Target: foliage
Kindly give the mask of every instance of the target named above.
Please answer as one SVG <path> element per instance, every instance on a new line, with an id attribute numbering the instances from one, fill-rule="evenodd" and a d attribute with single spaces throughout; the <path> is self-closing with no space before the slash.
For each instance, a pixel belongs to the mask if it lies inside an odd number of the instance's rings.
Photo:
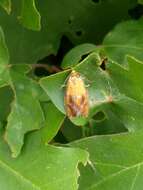
<path id="1" fill-rule="evenodd" d="M 1 25 L 0 32 L 0 145 L 0 187 L 4 190 L 47 190 L 85 189 L 106 190 L 113 189 L 142 190 L 142 164 L 143 112 L 143 90 L 142 83 L 143 77 L 142 73 L 143 65 L 143 35 L 142 31 L 143 23 L 143 19 L 141 16 L 143 12 L 142 1 L 130 0 L 101 0 L 97 1 L 93 0 L 52 1 L 2 0 L 0 3 L 0 21 Z M 89 96 L 90 109 L 88 118 L 77 118 L 71 119 L 67 118 L 64 103 L 64 99 L 66 84 L 69 74 L 73 69 L 81 74 L 86 85 Z"/>

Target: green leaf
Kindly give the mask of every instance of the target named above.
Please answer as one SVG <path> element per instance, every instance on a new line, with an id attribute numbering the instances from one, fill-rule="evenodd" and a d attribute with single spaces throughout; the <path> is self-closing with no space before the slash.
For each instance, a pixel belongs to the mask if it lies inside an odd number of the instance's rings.
<path id="1" fill-rule="evenodd" d="M 20 153 L 23 143 L 24 135 L 29 131 L 35 130 L 36 129 L 40 129 L 44 124 L 44 116 L 39 101 L 37 97 L 38 92 L 36 91 L 40 88 L 37 88 L 38 84 L 31 79 L 30 79 L 26 76 L 25 72 L 29 72 L 27 71 L 31 68 L 27 65 L 13 65 L 13 66 L 9 64 L 9 58 L 8 51 L 6 46 L 2 29 L 0 29 L 0 51 L 1 49 L 0 64 L 1 69 L 0 76 L 0 86 L 2 87 L 8 85 L 9 85 L 13 92 L 14 96 L 13 103 L 12 101 L 11 107 L 11 111 L 8 117 L 5 135 L 5 139 L 9 145 L 11 149 L 12 153 L 12 156 L 15 157 Z M 35 121 L 36 118 L 36 123 Z"/>
<path id="2" fill-rule="evenodd" d="M 69 1 L 65 0 L 61 2 L 56 0 L 38 1 L 36 5 L 40 13 L 42 19 L 41 28 L 39 32 L 35 31 L 27 30 L 18 22 L 17 17 L 19 14 L 21 5 L 21 1 L 17 0 L 12 0 L 13 9 L 12 13 L 10 17 L 2 11 L 0 13 L 0 22 L 5 32 L 8 48 L 10 53 L 10 57 L 11 63 L 35 63 L 39 60 L 51 54 L 56 54 L 60 44 L 61 37 L 64 35 L 68 36 L 69 40 L 74 44 L 85 43 L 87 42 L 92 43 L 97 43 L 101 42 L 105 34 L 117 23 L 121 21 L 129 18 L 128 10 L 136 6 L 136 1 L 132 0 L 133 1 L 127 0 L 102 1 L 99 3 L 95 3 L 91 0 L 78 0 L 80 1 L 75 0 Z M 81 31 L 81 35 L 77 34 Z M 100 25 L 98 24 L 100 19 Z"/>
<path id="3" fill-rule="evenodd" d="M 2 122 L 6 122 L 8 114 L 9 114 L 10 110 L 10 103 L 12 102 L 13 96 L 12 90 L 7 86 L 6 86 L 2 88 L 0 88 L 0 102 L 1 100 L 0 107 L 0 121 Z"/>
<path id="4" fill-rule="evenodd" d="M 4 65 L 9 63 L 9 56 L 8 49 L 6 45 L 4 34 L 2 29 L 0 26 L 0 48 L 1 54 L 0 59 L 1 67 Z"/>
<path id="5" fill-rule="evenodd" d="M 127 61 L 128 66 L 126 67 L 122 67 L 121 65 L 114 63 L 107 64 L 106 71 L 110 77 L 114 82 L 114 83 L 120 92 L 123 96 L 118 99 L 117 104 L 116 102 L 110 107 L 111 109 L 118 117 L 130 131 L 133 131 L 138 129 L 142 129 L 142 116 L 143 112 L 142 95 L 142 85 L 141 81 L 142 79 L 142 75 L 141 70 L 143 66 L 143 63 L 137 60 L 132 57 L 128 57 L 127 59 L 128 63 Z"/>
<path id="6" fill-rule="evenodd" d="M 92 53 L 85 59 L 79 64 L 72 69 L 76 70 L 84 77 L 85 83 L 88 78 L 88 82 L 89 86 L 88 89 L 90 106 L 90 110 L 89 117 L 83 121 L 81 120 L 72 120 L 73 123 L 77 125 L 85 125 L 99 110 L 107 112 L 110 110 L 115 114 L 124 125 L 127 128 L 131 131 L 142 129 L 142 125 L 143 119 L 142 120 L 143 110 L 143 104 L 137 100 L 135 96 L 132 96 L 132 94 L 137 94 L 140 89 L 140 93 L 142 93 L 141 89 L 142 89 L 141 85 L 142 77 L 141 71 L 142 63 L 137 61 L 131 57 L 129 60 L 129 66 L 127 74 L 122 74 L 124 67 L 122 67 L 118 64 L 111 62 L 110 61 L 106 63 L 106 69 L 102 70 L 99 65 L 98 59 L 99 55 L 95 53 Z M 65 113 L 64 102 L 64 94 L 65 89 L 61 88 L 64 83 L 65 83 L 69 73 L 69 71 L 65 71 L 60 73 L 43 78 L 40 82 L 41 85 L 51 100 L 55 105 L 61 112 Z M 132 73 L 136 68 L 136 74 L 138 70 L 138 76 L 141 80 L 135 78 Z M 117 83 L 124 87 L 124 83 L 127 89 L 128 93 L 125 93 L 124 88 L 118 86 Z M 113 73 L 119 73 L 112 76 L 112 70 L 112 69 L 117 70 Z M 133 93 L 131 93 L 129 89 L 131 85 Z M 118 76 L 121 72 L 121 74 L 118 78 Z M 117 78 L 115 81 L 115 77 Z M 127 77 L 129 78 L 127 81 Z M 130 81 L 130 83 L 127 82 Z M 138 89 L 138 91 L 135 90 Z"/>
<path id="7" fill-rule="evenodd" d="M 98 105 L 98 104 L 103 103 L 107 103 L 111 101 L 108 98 L 109 95 L 112 94 L 112 89 L 109 85 L 110 81 L 112 83 L 107 77 L 100 67 L 99 66 L 97 60 L 99 56 L 95 53 L 94 53 L 90 55 L 79 64 L 75 67 L 73 69 L 79 72 L 84 79 L 85 83 L 89 84 L 88 90 L 91 103 L 91 111 L 90 115 L 94 115 L 93 114 L 95 108 L 97 111 Z M 69 74 L 70 74 L 69 70 L 62 72 L 44 78 L 40 80 L 40 83 L 42 87 L 48 95 L 55 105 L 61 112 L 65 113 L 64 102 L 64 97 L 65 89 L 63 86 L 67 80 Z M 113 87 L 113 94 L 119 93 Z"/>
<path id="8" fill-rule="evenodd" d="M 43 103 L 43 106 L 42 107 L 45 114 L 45 127 L 41 129 L 40 129 L 39 133 L 41 133 L 41 140 L 45 143 L 46 143 L 50 142 L 57 133 L 59 129 L 60 129 L 63 122 L 65 118 L 64 114 L 63 114 L 55 107 L 53 103 L 49 102 L 47 103 Z"/>
<path id="9" fill-rule="evenodd" d="M 106 115 L 104 119 L 100 121 L 96 120 L 90 120 L 90 126 L 89 128 L 91 132 L 91 135 L 97 135 L 112 134 L 116 133 L 127 132 L 127 130 L 122 122 L 114 113 L 109 110 L 107 111 L 106 109 Z"/>
<path id="10" fill-rule="evenodd" d="M 92 52 L 95 51 L 96 47 L 95 45 L 86 43 L 84 44 L 82 44 L 75 47 L 68 52 L 65 56 L 61 64 L 61 65 L 63 69 L 68 68 L 74 67 L 75 65 L 79 63 L 84 55 L 87 55 Z"/>
<path id="11" fill-rule="evenodd" d="M 8 75 L 9 75 L 8 70 L 9 57 L 8 50 L 6 46 L 3 32 L 1 26 L 0 29 L 0 53 L 1 51 L 0 60 L 0 77 L 1 75 L 0 80 L 0 87 L 5 86 L 3 85 L 7 85 Z"/>
<path id="12" fill-rule="evenodd" d="M 11 0 L 1 0 L 0 2 L 0 6 L 2 6 L 9 15 L 11 11 Z"/>
<path id="13" fill-rule="evenodd" d="M 41 28 L 41 23 L 40 25 L 41 19 L 41 17 L 39 13 L 36 8 L 35 1 L 36 0 L 22 0 L 22 5 L 21 14 L 19 18 L 24 27 L 28 28 L 29 29 L 36 30 L 40 30 Z"/>
<path id="14" fill-rule="evenodd" d="M 139 5 L 140 4 L 143 4 L 143 0 L 138 0 Z"/>
<path id="15" fill-rule="evenodd" d="M 85 168 L 81 167 L 81 176 L 79 182 L 80 186 L 78 188 L 83 190 L 86 189 L 92 190 L 94 189 L 99 190 L 103 190 L 117 189 L 115 190 L 124 189 L 128 190 L 133 189 L 142 189 L 142 181 L 143 169 L 142 171 L 143 163 L 143 159 L 142 155 L 143 147 L 142 145 L 143 133 L 139 131 L 139 133 L 130 134 L 130 133 L 114 135 L 102 136 L 97 136 L 77 141 L 71 144 L 73 148 L 74 147 L 78 147 L 89 151 L 90 156 L 91 164 Z"/>
<path id="16" fill-rule="evenodd" d="M 40 104 L 34 91 L 34 85 L 35 85 L 33 81 L 28 79 L 26 76 L 22 76 L 22 75 L 12 70 L 10 71 L 11 83 L 14 94 L 14 98 L 11 109 L 11 112 L 8 117 L 5 136 L 5 140 L 6 140 L 10 147 L 12 152 L 12 156 L 14 157 L 18 156 L 20 152 L 24 142 L 23 143 L 24 135 L 29 131 L 30 131 L 41 128 L 44 124 L 44 116 Z M 36 118 L 36 123 L 35 121 Z"/>
<path id="17" fill-rule="evenodd" d="M 141 62 L 132 57 L 127 56 L 126 58 L 128 65 L 129 66 L 124 67 L 120 66 L 120 65 L 115 63 L 113 64 L 107 64 L 107 68 L 106 66 L 107 71 L 121 93 L 126 95 L 127 96 L 132 98 L 141 103 L 143 103 L 143 93 L 142 95 L 143 89 L 142 83 L 143 77 L 142 73 L 143 67 L 143 62 Z"/>
<path id="18" fill-rule="evenodd" d="M 98 104 L 108 103 L 111 101 L 108 99 L 108 95 L 110 98 L 110 94 L 109 90 L 109 86 L 110 80 L 105 76 L 104 75 L 105 73 L 100 69 L 99 65 L 96 65 L 98 54 L 94 53 L 90 55 L 78 65 L 73 68 L 77 71 L 85 78 L 85 82 L 88 78 L 88 81 L 90 85 L 88 88 L 89 95 L 90 99 L 91 108 L 90 113 L 90 118 L 98 109 Z M 65 83 L 69 73 L 69 71 L 65 71 L 57 74 L 46 77 L 42 79 L 41 79 L 40 83 L 43 88 L 55 105 L 61 112 L 65 113 L 64 102 L 64 94 L 65 88 L 62 87 Z M 78 125 L 82 125 L 86 123 L 88 119 L 85 119 L 85 121 L 79 119 L 77 122 L 77 120 L 73 121 L 74 123 Z M 113 88 L 113 94 L 114 94 L 118 93 Z M 111 90 L 112 91 L 112 87 Z"/>
<path id="19" fill-rule="evenodd" d="M 68 76 L 69 72 L 70 71 L 66 71 L 58 73 L 57 74 L 42 78 L 40 81 L 40 84 L 45 91 L 48 95 L 57 108 L 63 113 L 65 113 L 64 104 L 63 105 L 64 97 L 64 86 L 63 88 L 64 83 Z"/>
<path id="20" fill-rule="evenodd" d="M 78 126 L 76 126 L 67 118 L 66 118 L 63 124 L 61 129 L 62 133 L 67 141 L 69 142 L 79 139 L 83 137 L 82 134 L 82 127 Z"/>
<path id="21" fill-rule="evenodd" d="M 0 129 L 2 129 L 3 125 L 2 121 L 1 123 L 0 121 Z"/>
<path id="22" fill-rule="evenodd" d="M 110 58 L 118 63 L 123 64 L 127 64 L 127 62 L 126 55 L 130 55 L 133 56 L 138 59 L 143 61 L 143 53 L 142 55 L 143 47 L 143 31 L 142 33 L 143 18 L 139 19 L 141 20 L 135 21 L 133 20 L 124 22 L 117 25 L 114 29 L 114 30 L 109 33 L 105 38 L 103 42 L 103 46 L 106 53 L 109 58 L 110 56 Z"/>
<path id="23" fill-rule="evenodd" d="M 49 145 L 43 145 L 36 141 L 37 131 L 28 137 L 22 153 L 17 159 L 11 159 L 9 151 L 6 145 L 0 137 L 0 182 L 2 190 L 14 190 L 18 189 L 25 190 L 39 190 L 39 189 L 43 190 L 47 189 L 58 190 L 60 189 L 65 190 L 69 189 L 70 190 L 77 190 L 78 186 L 77 180 L 79 176 L 78 164 L 81 163 L 86 164 L 88 160 L 88 154 L 86 151 L 76 148 L 70 148 L 56 147 Z"/>

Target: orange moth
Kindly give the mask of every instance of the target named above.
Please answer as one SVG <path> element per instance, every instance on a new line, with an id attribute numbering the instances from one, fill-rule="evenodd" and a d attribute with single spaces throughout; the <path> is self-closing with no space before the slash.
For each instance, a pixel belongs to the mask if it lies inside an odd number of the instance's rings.
<path id="1" fill-rule="evenodd" d="M 69 118 L 77 117 L 82 116 L 82 117 L 86 117 L 88 116 L 89 108 L 89 104 L 88 93 L 85 87 L 84 81 L 79 73 L 73 70 L 69 76 L 66 86 L 66 90 L 64 99 L 66 112 Z"/>

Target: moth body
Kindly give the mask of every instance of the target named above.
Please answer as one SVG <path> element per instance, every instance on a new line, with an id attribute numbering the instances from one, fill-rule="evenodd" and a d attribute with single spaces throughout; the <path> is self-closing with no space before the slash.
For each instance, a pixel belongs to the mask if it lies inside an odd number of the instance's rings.
<path id="1" fill-rule="evenodd" d="M 88 94 L 83 80 L 79 73 L 73 70 L 69 76 L 66 86 L 65 98 L 64 99 L 65 103 L 65 107 L 67 114 L 69 118 L 81 116 L 86 117 L 88 116 L 89 108 Z"/>

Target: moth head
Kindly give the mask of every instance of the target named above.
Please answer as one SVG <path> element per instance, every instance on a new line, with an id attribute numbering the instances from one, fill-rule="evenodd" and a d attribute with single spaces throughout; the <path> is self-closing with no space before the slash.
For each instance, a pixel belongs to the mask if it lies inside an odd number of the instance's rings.
<path id="1" fill-rule="evenodd" d="M 70 75 L 70 76 L 75 77 L 80 77 L 80 75 L 77 71 L 73 70 L 72 71 Z"/>

